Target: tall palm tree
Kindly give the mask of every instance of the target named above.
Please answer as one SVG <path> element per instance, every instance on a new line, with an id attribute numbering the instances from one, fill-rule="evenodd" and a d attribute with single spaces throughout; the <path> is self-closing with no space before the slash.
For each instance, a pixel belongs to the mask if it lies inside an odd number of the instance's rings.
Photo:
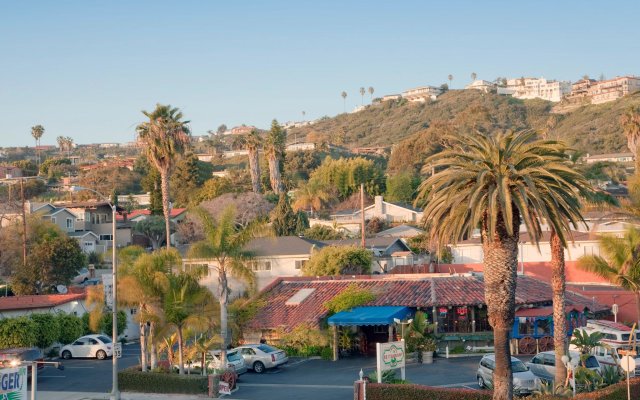
<path id="1" fill-rule="evenodd" d="M 69 137 L 65 137 L 64 140 L 65 147 L 67 152 L 67 158 L 71 157 L 70 156 L 71 151 L 73 148 L 74 142 L 73 138 Z"/>
<path id="2" fill-rule="evenodd" d="M 315 211 L 319 211 L 325 205 L 329 203 L 332 198 L 331 194 L 322 187 L 322 185 L 315 181 L 311 181 L 298 189 L 295 193 L 295 199 L 292 206 L 295 211 L 304 210 L 310 210 L 312 216 Z"/>
<path id="3" fill-rule="evenodd" d="M 474 82 L 476 80 L 477 76 L 478 75 L 474 72 L 472 72 L 471 75 L 472 82 Z"/>
<path id="4" fill-rule="evenodd" d="M 169 274 L 168 279 L 169 285 L 163 300 L 164 322 L 176 332 L 178 341 L 178 352 L 179 374 L 184 374 L 184 330 L 188 327 L 193 330 L 204 330 L 208 327 L 212 313 L 210 305 L 213 303 L 212 293 L 206 288 L 200 285 L 198 281 L 198 276 L 182 272 L 178 274 Z"/>
<path id="5" fill-rule="evenodd" d="M 372 102 L 373 98 L 374 89 L 371 85 L 368 89 L 368 91 L 370 95 L 370 99 Z"/>
<path id="6" fill-rule="evenodd" d="M 637 171 L 640 164 L 640 160 L 638 160 L 638 147 L 640 144 L 640 108 L 633 108 L 633 107 L 620 117 L 620 122 L 627 140 L 628 149 L 633 153 L 636 160 L 636 169 Z"/>
<path id="7" fill-rule="evenodd" d="M 638 322 L 640 325 L 640 231 L 631 227 L 625 232 L 624 237 L 620 238 L 614 236 L 604 235 L 599 238 L 601 252 L 604 256 L 587 256 L 581 257 L 578 261 L 578 268 L 597 274 L 611 283 L 634 293 L 635 297 L 638 316 Z"/>
<path id="8" fill-rule="evenodd" d="M 240 144 L 248 151 L 249 165 L 252 183 L 252 188 L 254 193 L 261 193 L 260 177 L 261 175 L 259 161 L 259 150 L 262 140 L 257 130 L 252 130 L 249 134 L 240 138 Z"/>
<path id="9" fill-rule="evenodd" d="M 454 243 L 480 226 L 484 256 L 485 301 L 488 307 L 489 322 L 493 328 L 496 357 L 496 369 L 494 373 L 494 399 L 512 399 L 513 393 L 509 340 L 514 318 L 517 258 L 520 221 L 524 223 L 533 240 L 537 242 L 541 235 L 543 220 L 554 228 L 561 240 L 566 242 L 568 221 L 559 217 L 558 203 L 572 209 L 578 201 L 572 188 L 564 179 L 567 172 L 565 146 L 557 142 L 535 139 L 535 132 L 509 133 L 491 135 L 473 134 L 462 136 L 450 136 L 446 137 L 447 149 L 428 158 L 425 163 L 437 171 L 420 185 L 417 203 L 424 206 L 424 222 L 432 237 L 440 243 Z"/>
<path id="10" fill-rule="evenodd" d="M 58 136 L 56 139 L 60 152 L 60 154 L 63 154 L 65 147 L 65 145 L 66 141 L 64 136 Z"/>
<path id="11" fill-rule="evenodd" d="M 282 181 L 281 172 L 285 150 L 286 133 L 275 118 L 272 122 L 271 129 L 265 141 L 264 150 L 268 160 L 271 187 L 275 194 L 280 194 L 284 189 Z"/>
<path id="12" fill-rule="evenodd" d="M 361 105 L 365 104 L 364 103 L 364 96 L 366 92 L 365 88 L 363 87 L 361 87 L 359 91 L 361 95 Z"/>
<path id="13" fill-rule="evenodd" d="M 449 85 L 449 89 L 452 89 L 452 82 L 453 78 L 454 78 L 452 74 L 449 74 L 448 77 L 449 83 L 450 81 Z"/>
<path id="14" fill-rule="evenodd" d="M 34 139 L 35 139 L 36 153 L 36 159 L 38 168 L 39 168 L 40 162 L 40 157 L 39 150 L 40 140 L 43 135 L 45 131 L 44 127 L 41 125 L 36 125 L 31 128 L 31 133 Z"/>
<path id="15" fill-rule="evenodd" d="M 154 165 L 160 174 L 164 216 L 165 220 L 166 242 L 167 248 L 171 247 L 170 233 L 170 193 L 169 188 L 170 176 L 178 155 L 183 153 L 189 142 L 190 131 L 188 125 L 189 121 L 184 121 L 182 112 L 177 108 L 167 105 L 157 104 L 153 112 L 141 111 L 149 120 L 139 124 L 136 128 L 139 138 L 143 142 L 148 160 Z"/>
<path id="16" fill-rule="evenodd" d="M 268 228 L 263 223 L 256 221 L 251 222 L 245 227 L 239 227 L 235 222 L 235 211 L 233 207 L 228 207 L 217 220 L 202 209 L 197 209 L 196 212 L 203 224 L 205 239 L 194 244 L 189 252 L 189 257 L 214 261 L 213 268 L 217 274 L 218 286 L 217 295 L 220 307 L 220 327 L 222 343 L 221 349 L 222 353 L 221 359 L 222 365 L 226 365 L 226 348 L 229 343 L 228 324 L 229 277 L 235 277 L 249 284 L 250 291 L 254 288 L 255 274 L 247 262 L 252 259 L 252 253 L 244 249 L 249 241 L 255 237 L 268 234 Z"/>
<path id="17" fill-rule="evenodd" d="M 118 294 L 118 299 L 122 304 L 136 307 L 138 311 L 135 317 L 139 325 L 140 331 L 141 363 L 142 371 L 146 371 L 149 363 L 151 369 L 155 368 L 157 363 L 155 341 L 156 328 L 163 319 L 162 303 L 163 295 L 169 288 L 168 274 L 172 267 L 179 265 L 180 255 L 174 250 L 162 250 L 149 254 L 144 253 L 144 250 L 136 246 L 132 246 L 121 250 L 119 258 L 121 263 L 119 267 Z"/>
<path id="18" fill-rule="evenodd" d="M 343 97 L 343 112 L 346 112 L 346 103 L 347 93 L 346 91 L 342 91 L 341 94 L 342 99 Z"/>

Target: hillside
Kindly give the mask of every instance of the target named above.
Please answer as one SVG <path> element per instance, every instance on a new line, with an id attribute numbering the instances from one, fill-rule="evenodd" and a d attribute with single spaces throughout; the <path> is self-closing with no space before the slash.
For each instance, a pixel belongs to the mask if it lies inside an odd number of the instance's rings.
<path id="1" fill-rule="evenodd" d="M 586 105 L 564 114 L 553 114 L 553 103 L 540 100 L 521 100 L 469 90 L 455 90 L 442 94 L 437 101 L 424 104 L 392 101 L 368 106 L 365 110 L 351 114 L 341 114 L 333 118 L 326 118 L 313 125 L 289 130 L 290 135 L 294 133 L 311 141 L 325 141 L 350 147 L 371 146 L 394 146 L 389 166 L 393 170 L 410 164 L 420 168 L 420 161 L 425 155 L 437 150 L 442 134 L 448 131 L 462 133 L 473 130 L 488 131 L 510 129 L 514 130 L 534 129 L 546 134 L 548 138 L 561 139 L 578 150 L 592 154 L 626 151 L 626 143 L 619 121 L 619 116 L 630 107 L 640 105 L 640 92 L 614 102 L 598 105 Z"/>

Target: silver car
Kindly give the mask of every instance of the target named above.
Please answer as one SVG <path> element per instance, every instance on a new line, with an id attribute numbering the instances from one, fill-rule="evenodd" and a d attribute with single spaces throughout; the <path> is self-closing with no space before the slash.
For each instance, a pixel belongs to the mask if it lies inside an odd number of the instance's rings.
<path id="1" fill-rule="evenodd" d="M 522 361 L 514 357 L 511 357 L 511 363 L 513 378 L 514 393 L 518 395 L 526 395 L 531 394 L 540 387 L 540 381 L 529 369 Z M 488 388 L 493 387 L 493 373 L 495 369 L 495 355 L 492 354 L 483 356 L 478 366 L 477 377 L 478 384 L 480 388 Z"/>
<path id="2" fill-rule="evenodd" d="M 531 371 L 542 380 L 546 382 L 552 382 L 555 377 L 555 355 L 554 351 L 540 352 L 527 364 Z M 585 362 L 587 368 L 595 371 L 601 374 L 601 367 L 596 357 L 590 355 Z M 569 351 L 570 362 L 574 367 L 578 366 L 580 359 L 580 354 L 575 351 Z"/>
<path id="3" fill-rule="evenodd" d="M 267 369 L 277 367 L 288 362 L 288 357 L 284 351 L 268 345 L 266 344 L 250 344 L 237 347 L 236 349 L 244 359 L 247 368 L 253 369 L 257 373 L 262 373 Z"/>
<path id="4" fill-rule="evenodd" d="M 227 364 L 227 368 L 233 368 L 238 375 L 240 375 L 248 371 L 244 360 L 237 350 L 230 350 L 226 352 Z M 210 353 L 213 357 L 208 364 L 209 368 L 221 368 L 220 357 L 220 350 L 210 351 Z"/>

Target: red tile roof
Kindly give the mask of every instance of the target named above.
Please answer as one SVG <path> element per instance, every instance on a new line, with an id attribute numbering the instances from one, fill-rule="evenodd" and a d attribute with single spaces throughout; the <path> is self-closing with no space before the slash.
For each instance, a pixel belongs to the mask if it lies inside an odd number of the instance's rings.
<path id="1" fill-rule="evenodd" d="M 337 295 L 352 284 L 371 290 L 376 296 L 375 300 L 366 305 L 373 306 L 396 306 L 419 307 L 477 305 L 484 304 L 484 284 L 482 276 L 468 274 L 457 276 L 438 274 L 410 274 L 412 275 L 348 276 L 324 277 L 317 278 L 309 277 L 294 277 L 280 278 L 263 290 L 261 294 L 267 304 L 254 319 L 249 322 L 249 327 L 255 329 L 274 329 L 282 326 L 286 331 L 302 323 L 307 323 L 318 328 L 320 320 L 328 314 L 323 304 Z M 552 296 L 551 288 L 547 283 L 528 277 L 519 276 L 516 294 L 516 305 L 548 306 L 551 302 Z M 582 309 L 586 307 L 594 311 L 603 311 L 607 308 L 581 295 L 567 291 L 567 305 Z M 316 289 L 298 305 L 284 305 L 290 298 L 304 288 Z"/>
<path id="2" fill-rule="evenodd" d="M 81 293 L 58 294 L 46 295 L 30 295 L 22 296 L 0 297 L 0 311 L 20 310 L 44 308 L 48 308 L 58 306 L 73 301 L 83 300 L 86 296 L 86 292 Z"/>

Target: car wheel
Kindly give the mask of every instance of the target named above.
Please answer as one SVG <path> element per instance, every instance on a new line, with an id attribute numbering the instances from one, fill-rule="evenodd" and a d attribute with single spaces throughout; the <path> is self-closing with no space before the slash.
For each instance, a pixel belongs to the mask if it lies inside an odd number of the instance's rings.
<path id="1" fill-rule="evenodd" d="M 102 360 L 104 360 L 107 356 L 106 352 L 102 350 L 98 350 L 96 354 L 97 359 Z"/>
<path id="2" fill-rule="evenodd" d="M 72 355 L 70 351 L 66 350 L 62 352 L 62 358 L 66 360 L 71 359 L 72 357 Z"/>
<path id="3" fill-rule="evenodd" d="M 478 376 L 477 379 L 478 382 L 478 386 L 482 389 L 486 388 L 485 387 L 485 383 L 482 377 L 480 376 Z"/>
<path id="4" fill-rule="evenodd" d="M 255 372 L 260 374 L 264 372 L 265 371 L 265 367 L 263 363 L 259 361 L 258 361 L 254 363 L 253 368 Z"/>

